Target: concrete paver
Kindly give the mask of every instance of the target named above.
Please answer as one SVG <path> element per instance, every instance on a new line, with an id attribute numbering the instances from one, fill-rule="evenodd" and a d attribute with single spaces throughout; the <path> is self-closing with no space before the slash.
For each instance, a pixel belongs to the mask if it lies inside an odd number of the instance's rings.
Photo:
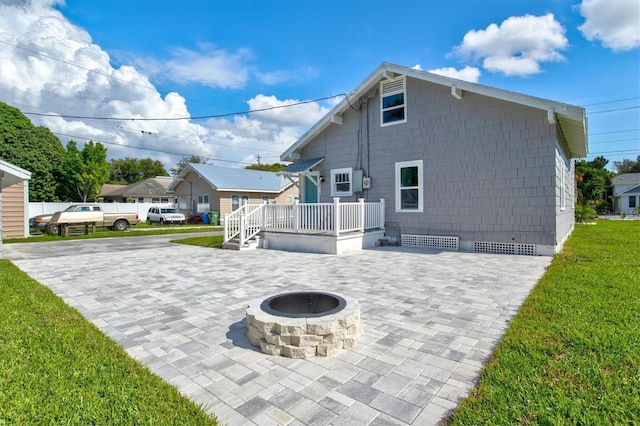
<path id="1" fill-rule="evenodd" d="M 300 424 L 335 425 L 436 424 L 453 409 L 475 383 L 481 369 L 523 301 L 550 262 L 551 258 L 432 251 L 387 247 L 341 256 L 284 252 L 269 250 L 235 252 L 168 243 L 176 235 L 29 244 L 4 244 L 4 256 L 66 301 L 143 363 L 190 398 L 211 410 L 227 425 Z M 246 304 L 281 292 L 315 290 L 343 293 L 358 299 L 366 330 L 353 349 L 343 350 L 333 357 L 298 360 L 266 355 L 249 344 L 244 323 Z"/>

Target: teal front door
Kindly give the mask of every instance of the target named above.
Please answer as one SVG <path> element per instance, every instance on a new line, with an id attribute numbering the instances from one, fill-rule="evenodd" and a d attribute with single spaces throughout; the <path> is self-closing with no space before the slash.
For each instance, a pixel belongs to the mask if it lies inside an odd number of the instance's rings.
<path id="1" fill-rule="evenodd" d="M 304 198 L 303 203 L 318 203 L 318 189 L 316 184 L 318 177 L 316 176 L 310 176 L 304 175 Z"/>

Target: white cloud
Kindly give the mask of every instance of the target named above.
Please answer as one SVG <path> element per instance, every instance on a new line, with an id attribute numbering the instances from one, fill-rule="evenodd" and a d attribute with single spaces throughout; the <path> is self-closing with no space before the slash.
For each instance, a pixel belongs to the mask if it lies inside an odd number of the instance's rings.
<path id="1" fill-rule="evenodd" d="M 491 24 L 484 30 L 471 30 L 464 36 L 462 44 L 455 49 L 455 53 L 464 58 L 471 58 L 482 61 L 482 66 L 489 71 L 502 73 L 506 75 L 529 75 L 541 72 L 541 63 L 565 60 L 560 51 L 568 47 L 568 41 L 565 35 L 565 29 L 557 22 L 552 14 L 537 17 L 530 15 L 508 18 L 499 25 Z"/>
<path id="2" fill-rule="evenodd" d="M 194 83 L 217 88 L 226 88 L 237 89 L 245 87 L 249 78 L 248 68 L 246 62 L 252 57 L 252 53 L 247 49 L 240 49 L 232 53 L 206 45 L 201 47 L 202 51 L 199 52 L 183 48 L 177 48 L 172 51 L 171 59 L 164 64 L 161 72 L 170 80 L 182 84 Z"/>
<path id="3" fill-rule="evenodd" d="M 319 103 L 315 102 L 300 103 L 301 101 L 292 99 L 284 100 L 280 100 L 273 96 L 266 96 L 261 94 L 248 101 L 249 106 L 251 111 L 260 110 L 265 110 L 258 112 L 253 112 L 251 116 L 255 116 L 293 125 L 306 126 L 314 124 L 328 112 L 330 108 L 326 107 L 322 107 Z"/>
<path id="4" fill-rule="evenodd" d="M 56 1 L 24 1 L 0 4 L 0 13 L 3 17 L 0 29 L 0 39 L 7 42 L 0 44 L 0 99 L 27 112 L 53 112 L 67 116 L 98 117 L 189 117 L 185 99 L 176 93 L 170 93 L 163 98 L 146 76 L 130 66 L 112 67 L 109 55 L 94 43 L 87 32 L 68 21 L 61 12 L 52 7 Z M 33 122 L 47 126 L 65 142 L 72 139 L 81 143 L 88 139 L 104 142 L 110 158 L 150 156 L 159 159 L 170 167 L 181 157 L 170 153 L 194 154 L 209 157 L 217 155 L 213 145 L 207 145 L 208 132 L 205 127 L 185 120 L 175 121 L 137 121 L 91 120 L 57 117 L 41 117 L 29 115 Z M 140 150 L 135 148 L 149 149 L 153 151 Z"/>
<path id="5" fill-rule="evenodd" d="M 267 85 L 271 85 L 278 84 L 283 82 L 300 81 L 308 80 L 317 76 L 319 71 L 312 67 L 304 67 L 294 70 L 280 70 L 262 73 L 257 71 L 256 76 L 259 81 Z"/>
<path id="6" fill-rule="evenodd" d="M 187 118 L 191 116 L 184 98 L 179 93 L 160 94 L 148 77 L 161 73 L 181 82 L 224 88 L 244 87 L 252 76 L 251 68 L 244 65 L 251 57 L 251 52 L 242 49 L 232 52 L 203 45 L 194 50 L 176 49 L 168 62 L 147 61 L 145 74 L 134 62 L 114 69 L 109 54 L 93 42 L 89 33 L 73 24 L 54 6 L 57 2 L 44 0 L 0 0 L 0 39 L 8 43 L 0 43 L 0 100 L 27 112 L 53 113 L 71 116 L 114 118 Z M 332 99 L 323 104 L 312 102 L 288 108 L 271 109 L 300 102 L 292 99 L 280 100 L 274 96 L 258 95 L 247 101 L 249 109 L 270 109 L 262 112 L 200 122 L 185 120 L 96 120 L 56 116 L 50 117 L 27 115 L 35 124 L 48 126 L 65 143 L 72 138 L 80 144 L 90 139 L 105 144 L 109 158 L 148 157 L 160 160 L 169 171 L 183 156 L 196 155 L 204 158 L 227 160 L 226 166 L 243 166 L 237 162 L 260 154 L 262 163 L 279 161 L 279 155 L 332 106 Z M 273 82 L 294 78 L 285 71 L 264 78 Z M 304 79 L 314 75 L 314 69 L 300 69 L 293 74 Z"/>
<path id="7" fill-rule="evenodd" d="M 466 66 L 464 69 L 458 70 L 452 67 L 448 67 L 429 70 L 429 72 L 440 75 L 470 82 L 477 83 L 481 74 L 480 70 L 474 67 Z"/>
<path id="8" fill-rule="evenodd" d="M 603 46 L 618 51 L 630 50 L 640 46 L 640 1 L 636 0 L 583 0 L 580 11 L 586 22 L 578 28 L 589 41 L 600 40 Z"/>

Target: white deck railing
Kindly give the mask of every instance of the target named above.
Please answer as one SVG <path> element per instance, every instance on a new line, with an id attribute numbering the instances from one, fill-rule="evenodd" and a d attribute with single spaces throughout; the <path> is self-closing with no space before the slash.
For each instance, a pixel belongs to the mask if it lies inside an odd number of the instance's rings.
<path id="1" fill-rule="evenodd" d="M 384 218 L 385 200 L 381 198 L 380 202 L 365 202 L 363 198 L 357 202 L 341 203 L 339 198 L 335 198 L 333 203 L 264 204 L 256 205 L 245 205 L 230 214 L 225 215 L 224 224 L 224 242 L 237 238 L 241 246 L 248 240 L 262 231 L 340 235 L 342 233 L 372 229 L 384 229 Z"/>

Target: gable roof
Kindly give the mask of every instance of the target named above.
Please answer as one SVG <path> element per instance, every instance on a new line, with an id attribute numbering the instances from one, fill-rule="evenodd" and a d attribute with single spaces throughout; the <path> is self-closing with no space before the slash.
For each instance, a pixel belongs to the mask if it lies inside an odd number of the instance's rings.
<path id="1" fill-rule="evenodd" d="M 0 161 L 0 179 L 2 187 L 3 188 L 10 186 L 31 178 L 31 172 L 21 168 L 11 163 L 1 160 Z"/>
<path id="2" fill-rule="evenodd" d="M 383 79 L 392 78 L 403 75 L 432 83 L 450 87 L 453 95 L 460 99 L 465 91 L 511 102 L 547 111 L 550 122 L 556 119 L 567 143 L 571 158 L 586 157 L 588 152 L 587 139 L 587 124 L 585 108 L 504 90 L 456 79 L 389 63 L 383 62 L 351 92 L 303 135 L 281 155 L 281 161 L 294 161 L 300 158 L 299 150 L 315 137 L 319 133 L 333 123 L 341 123 L 341 115 L 350 107 L 352 100 L 359 98 L 367 93 Z"/>
<path id="3" fill-rule="evenodd" d="M 631 195 L 640 194 L 640 184 L 637 185 L 626 190 L 618 194 L 613 195 L 615 196 L 626 195 Z"/>
<path id="4" fill-rule="evenodd" d="M 612 185 L 627 185 L 640 184 L 640 173 L 624 173 L 616 176 L 611 179 Z"/>
<path id="5" fill-rule="evenodd" d="M 182 181 L 187 173 L 191 172 L 195 173 L 207 182 L 214 188 L 219 191 L 236 191 L 247 192 L 280 193 L 294 183 L 272 172 L 247 169 L 230 168 L 201 164 L 190 163 L 183 169 L 167 189 L 167 192 L 173 191 L 178 183 Z"/>
<path id="6" fill-rule="evenodd" d="M 167 188 L 173 180 L 171 177 L 158 176 L 154 178 L 148 178 L 142 181 L 127 185 L 104 185 L 101 192 L 100 197 L 111 197 L 134 198 L 164 195 Z"/>

